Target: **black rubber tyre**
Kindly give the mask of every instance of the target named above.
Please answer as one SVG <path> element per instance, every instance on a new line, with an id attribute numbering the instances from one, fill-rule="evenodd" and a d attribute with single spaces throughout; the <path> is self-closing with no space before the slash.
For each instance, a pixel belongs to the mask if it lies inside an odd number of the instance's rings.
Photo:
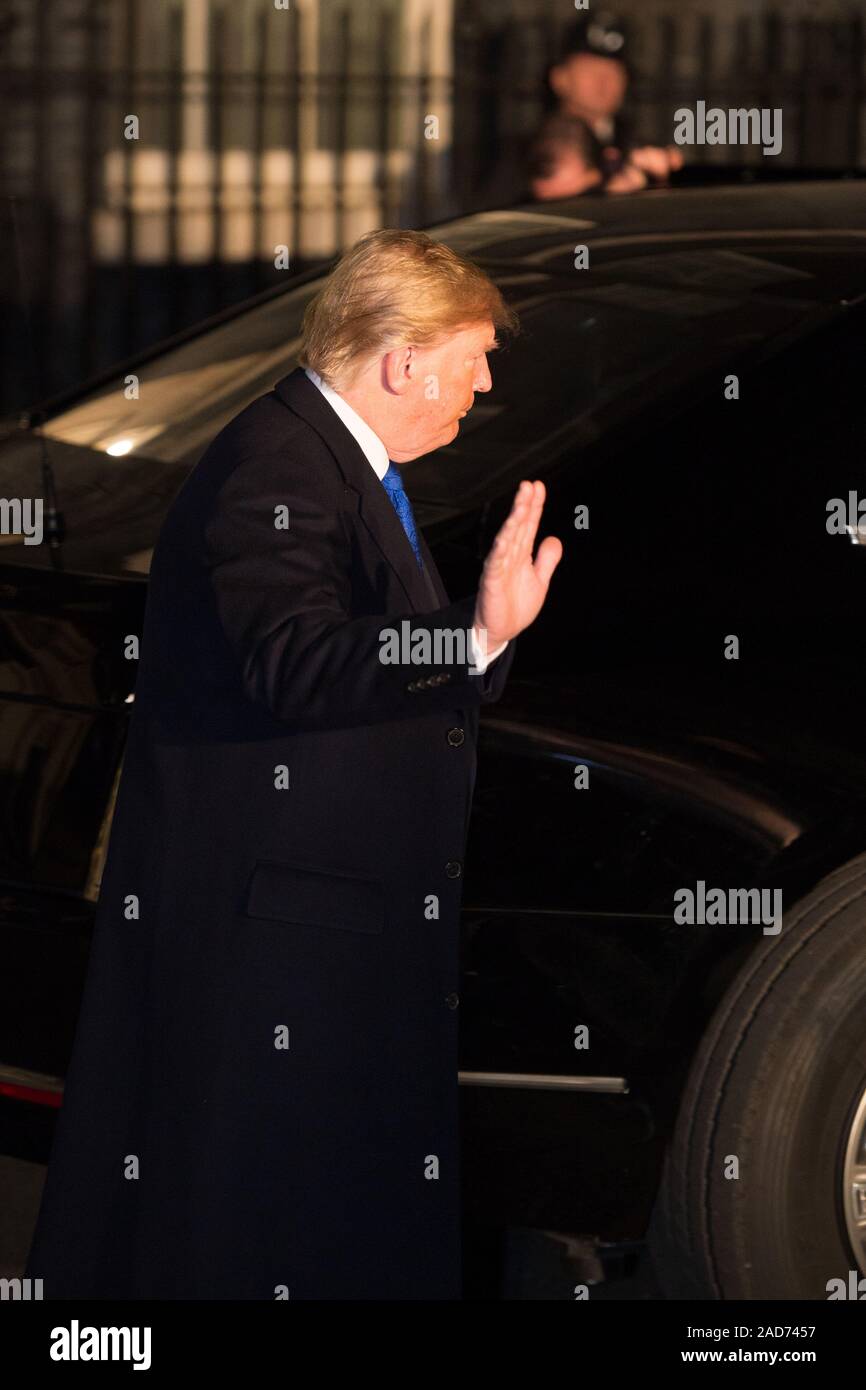
<path id="1" fill-rule="evenodd" d="M 651 1258 L 665 1297 L 686 1299 L 827 1299 L 828 1280 L 863 1275 L 848 1237 L 841 1194 L 844 1152 L 856 1105 L 866 1086 L 866 857 L 864 853 L 828 876 L 785 915 L 779 936 L 765 937 L 725 995 L 698 1049 L 687 1081 L 648 1236 Z M 739 1178 L 724 1176 L 729 1154 L 739 1159 Z"/>

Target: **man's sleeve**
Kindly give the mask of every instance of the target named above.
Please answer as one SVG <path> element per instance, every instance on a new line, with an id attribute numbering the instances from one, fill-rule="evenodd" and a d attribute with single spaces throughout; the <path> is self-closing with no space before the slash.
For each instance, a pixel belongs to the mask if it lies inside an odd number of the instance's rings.
<path id="1" fill-rule="evenodd" d="M 491 653 L 483 650 L 476 633 L 476 629 L 474 625 L 471 631 L 471 648 L 473 659 L 473 664 L 479 674 L 483 674 L 487 668 L 506 648 L 509 643 L 505 642 L 499 644 Z"/>
<path id="2" fill-rule="evenodd" d="M 257 455 L 240 459 L 203 521 L 204 555 L 218 620 L 236 658 L 246 694 L 276 717 L 300 728 L 335 727 L 372 723 L 478 704 L 499 698 L 515 643 L 482 674 L 470 674 L 473 658 L 470 636 L 475 607 L 474 593 L 436 611 L 351 617 L 351 521 L 341 513 L 339 484 L 327 489 L 299 477 L 299 465 L 284 456 Z"/>
<path id="3" fill-rule="evenodd" d="M 481 683 L 481 703 L 487 703 L 494 702 L 499 699 L 502 693 L 515 655 L 516 642 L 513 638 L 506 645 L 501 655 L 491 659 L 484 674 L 476 677 Z"/>

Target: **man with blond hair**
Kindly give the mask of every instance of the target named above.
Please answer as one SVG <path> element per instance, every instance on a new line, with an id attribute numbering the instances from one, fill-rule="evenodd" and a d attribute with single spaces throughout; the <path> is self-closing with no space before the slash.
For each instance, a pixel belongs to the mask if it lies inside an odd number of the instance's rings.
<path id="1" fill-rule="evenodd" d="M 474 777 L 478 707 L 500 695 L 517 637 L 538 615 L 562 546 L 551 536 L 532 554 L 544 499 L 544 485 L 525 480 L 485 562 L 477 593 L 450 601 L 401 483 L 401 465 L 454 439 L 476 393 L 492 389 L 487 356 L 515 318 L 481 269 L 419 232 L 383 231 L 364 236 L 339 262 L 306 312 L 301 365 L 224 427 L 189 476 L 164 522 L 152 563 L 135 701 L 75 1046 L 28 1270 L 50 1298 L 186 1299 L 455 1299 L 461 1296 L 457 1066 L 458 938 L 464 849 Z"/>

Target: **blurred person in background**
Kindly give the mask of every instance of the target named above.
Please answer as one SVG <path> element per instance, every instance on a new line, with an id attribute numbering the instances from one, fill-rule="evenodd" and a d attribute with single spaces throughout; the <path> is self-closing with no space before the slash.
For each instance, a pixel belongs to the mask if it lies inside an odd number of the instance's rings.
<path id="1" fill-rule="evenodd" d="M 668 181 L 669 174 L 683 166 L 682 152 L 675 146 L 644 146 L 630 149 L 629 123 L 622 113 L 630 80 L 626 57 L 626 31 L 614 15 L 602 13 L 575 22 L 566 35 L 559 61 L 548 70 L 548 85 L 557 105 L 554 115 L 548 118 L 538 138 L 543 142 L 549 124 L 565 116 L 583 121 L 600 144 L 607 191 L 626 192 Z M 562 182 L 568 183 L 568 171 L 574 161 L 561 142 Z M 551 179 L 559 179 L 555 168 L 550 175 Z"/>
<path id="2" fill-rule="evenodd" d="M 576 21 L 567 29 L 558 58 L 544 74 L 545 117 L 536 135 L 500 136 L 499 154 L 491 174 L 483 181 L 478 204 L 489 209 L 527 201 L 572 197 L 589 192 L 627 193 L 667 182 L 671 173 L 684 165 L 681 151 L 675 145 L 632 147 L 628 123 L 622 112 L 631 79 L 625 55 L 627 41 L 625 28 L 608 12 Z"/>
<path id="3" fill-rule="evenodd" d="M 548 120 L 530 150 L 528 162 L 529 183 L 532 197 L 538 201 L 569 198 L 592 192 L 619 194 L 637 191 L 648 186 L 652 180 L 653 156 L 662 153 L 650 147 L 648 151 L 635 151 L 614 167 L 606 160 L 604 148 L 587 123 L 578 117 L 556 114 Z M 645 153 L 648 157 L 648 170 L 641 161 Z"/>

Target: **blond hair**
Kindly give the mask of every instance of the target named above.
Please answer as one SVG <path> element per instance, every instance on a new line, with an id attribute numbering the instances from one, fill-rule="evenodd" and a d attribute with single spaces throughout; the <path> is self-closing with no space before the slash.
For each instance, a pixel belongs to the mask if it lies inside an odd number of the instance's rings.
<path id="1" fill-rule="evenodd" d="M 385 229 L 367 233 L 345 252 L 305 310 L 298 363 L 313 370 L 336 391 L 349 387 L 365 363 L 403 345 L 428 346 L 461 327 L 491 319 L 497 329 L 517 331 L 517 316 L 481 268 L 421 231 Z"/>

